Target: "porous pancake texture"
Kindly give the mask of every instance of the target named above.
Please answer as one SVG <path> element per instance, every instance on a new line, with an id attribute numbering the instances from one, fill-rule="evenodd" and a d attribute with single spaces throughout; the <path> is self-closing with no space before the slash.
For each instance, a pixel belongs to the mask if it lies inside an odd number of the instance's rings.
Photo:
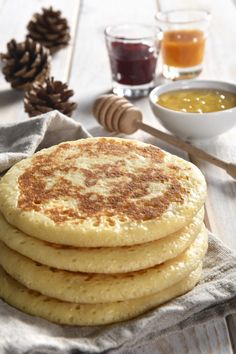
<path id="1" fill-rule="evenodd" d="M 118 273 L 129 272 L 148 268 L 164 262 L 177 256 L 188 248 L 198 235 L 202 226 L 204 214 L 204 210 L 202 208 L 199 213 L 192 219 L 191 223 L 180 230 L 164 238 L 146 243 L 132 246 L 114 247 L 85 248 L 79 247 L 61 245 L 40 240 L 29 236 L 7 223 L 0 213 L 0 240 L 4 242 L 8 247 L 29 258 L 39 263 L 59 269 L 91 273 Z"/>
<path id="2" fill-rule="evenodd" d="M 132 140 L 116 138 L 90 138 L 72 142 L 66 142 L 41 151 L 13 166 L 0 181 L 0 297 L 11 305 L 25 312 L 59 324 L 76 325 L 103 325 L 131 319 L 139 315 L 191 290 L 201 278 L 202 263 L 208 247 L 208 234 L 203 222 L 204 216 L 204 203 L 206 196 L 206 184 L 203 175 L 196 166 L 180 158 L 161 150 L 157 147 Z"/>
<path id="3" fill-rule="evenodd" d="M 115 274 L 93 274 L 63 271 L 44 266 L 29 259 L 10 249 L 2 243 L 0 243 L 0 261 L 1 265 L 7 273 L 24 285 L 47 296 L 70 302 L 85 303 L 97 303 L 121 301 L 146 296 L 162 290 L 171 286 L 185 277 L 201 262 L 206 252 L 208 239 L 205 227 L 203 227 L 197 238 L 187 250 L 175 258 L 164 263 L 150 268 L 134 272 Z"/>
<path id="4" fill-rule="evenodd" d="M 60 301 L 43 295 L 27 288 L 12 278 L 0 267 L 0 297 L 13 306 L 29 314 L 41 317 L 47 320 L 61 324 L 70 325 L 79 325 L 86 326 L 101 325 L 113 323 L 131 319 L 176 297 L 181 295 L 192 289 L 200 279 L 201 275 L 201 264 L 197 269 L 192 272 L 185 278 L 171 287 L 153 295 L 133 300 L 118 302 L 99 304 L 79 304 Z"/>
<path id="5" fill-rule="evenodd" d="M 156 147 L 135 141 L 116 138 L 92 138 L 72 142 L 68 142 L 40 151 L 33 156 L 18 163 L 3 177 L 0 183 L 0 210 L 9 223 L 15 226 L 27 234 L 53 243 L 83 247 L 110 247 L 140 244 L 164 237 L 186 226 L 202 207 L 206 194 L 206 185 L 204 177 L 198 168 L 189 162 L 163 151 Z"/>

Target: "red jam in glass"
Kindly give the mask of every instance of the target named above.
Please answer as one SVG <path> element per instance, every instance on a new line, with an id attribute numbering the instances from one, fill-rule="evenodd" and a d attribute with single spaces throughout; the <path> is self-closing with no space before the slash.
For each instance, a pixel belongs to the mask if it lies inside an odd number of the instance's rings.
<path id="1" fill-rule="evenodd" d="M 142 43 L 130 43 L 112 42 L 109 52 L 109 55 L 111 66 L 113 80 L 121 84 L 128 85 L 140 85 L 147 84 L 153 81 L 155 76 L 155 72 L 157 59 L 157 56 L 154 48 Z"/>

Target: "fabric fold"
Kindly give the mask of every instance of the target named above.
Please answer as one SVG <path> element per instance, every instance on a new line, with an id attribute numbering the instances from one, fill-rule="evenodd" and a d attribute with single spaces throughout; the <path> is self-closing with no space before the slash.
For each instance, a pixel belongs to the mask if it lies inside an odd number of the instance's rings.
<path id="1" fill-rule="evenodd" d="M 81 125 L 81 124 L 64 115 L 57 111 L 54 111 L 47 113 L 16 124 L 15 123 L 0 125 L 0 173 L 5 171 L 11 167 L 12 165 L 25 158 L 32 155 L 36 151 L 54 145 L 58 144 L 64 141 L 70 141 L 89 137 L 90 135 Z"/>

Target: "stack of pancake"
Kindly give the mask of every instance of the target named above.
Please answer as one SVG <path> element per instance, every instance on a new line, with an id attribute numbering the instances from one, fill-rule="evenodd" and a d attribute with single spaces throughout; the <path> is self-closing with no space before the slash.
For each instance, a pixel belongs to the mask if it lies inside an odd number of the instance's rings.
<path id="1" fill-rule="evenodd" d="M 192 289 L 200 279 L 203 258 L 207 249 L 207 235 L 203 222 L 204 213 L 203 209 L 206 193 L 206 184 L 203 176 L 197 167 L 190 163 L 150 145 L 134 141 L 115 138 L 91 138 L 72 142 L 68 142 L 43 150 L 13 166 L 0 181 L 0 297 L 13 306 L 28 313 L 59 323 L 73 325 L 91 325 L 106 324 L 130 319 Z"/>

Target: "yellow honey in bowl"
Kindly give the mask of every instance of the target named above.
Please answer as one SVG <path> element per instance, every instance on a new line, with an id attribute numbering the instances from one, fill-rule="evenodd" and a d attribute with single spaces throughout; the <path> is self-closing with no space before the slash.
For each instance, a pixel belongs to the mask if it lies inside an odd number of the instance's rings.
<path id="1" fill-rule="evenodd" d="M 236 107 L 236 93 L 231 92 L 222 90 L 214 89 L 182 89 L 178 90 L 166 92 L 158 96 L 157 103 L 162 106 L 169 109 L 182 112 L 197 113 L 204 113 L 220 111 Z"/>

